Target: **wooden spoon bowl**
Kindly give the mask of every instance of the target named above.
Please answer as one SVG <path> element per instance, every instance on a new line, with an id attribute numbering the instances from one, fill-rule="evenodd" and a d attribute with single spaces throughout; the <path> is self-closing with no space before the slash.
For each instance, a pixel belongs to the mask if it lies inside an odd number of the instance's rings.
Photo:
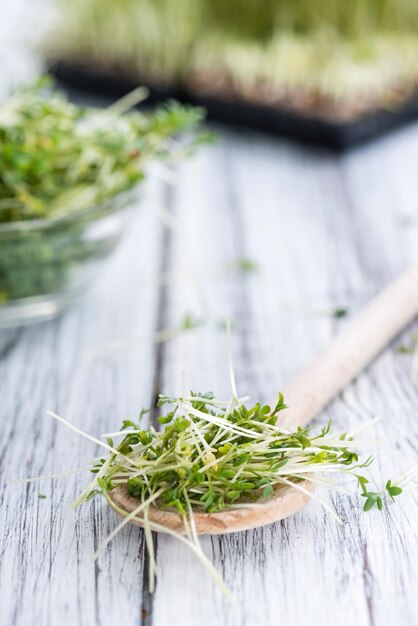
<path id="1" fill-rule="evenodd" d="M 271 498 L 266 501 L 260 499 L 255 508 L 245 508 L 231 509 L 215 513 L 194 513 L 194 519 L 197 533 L 201 535 L 206 534 L 218 535 L 247 530 L 272 523 L 278 521 L 299 511 L 309 500 L 310 496 L 289 486 L 284 486 L 277 489 Z M 173 510 L 167 510 L 150 507 L 149 512 L 149 520 L 180 534 L 185 534 L 185 529 L 181 515 Z M 138 500 L 129 495 L 126 486 L 120 485 L 109 493 L 109 504 L 120 516 L 120 508 L 128 514 L 135 510 L 138 506 Z M 314 484 L 304 480 L 303 487 L 311 494 L 314 490 Z M 140 514 L 130 521 L 137 526 L 143 526 L 143 519 Z"/>

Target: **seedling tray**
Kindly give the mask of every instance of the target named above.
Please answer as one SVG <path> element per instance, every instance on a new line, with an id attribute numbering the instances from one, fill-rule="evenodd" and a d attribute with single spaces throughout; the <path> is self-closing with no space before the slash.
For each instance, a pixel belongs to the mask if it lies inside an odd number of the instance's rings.
<path id="1" fill-rule="evenodd" d="M 139 76 L 137 81 L 105 71 L 75 63 L 60 60 L 48 63 L 49 71 L 60 82 L 67 86 L 78 89 L 90 94 L 108 96 L 113 98 L 122 96 L 140 84 L 144 84 L 151 90 L 147 102 L 150 106 L 170 98 L 204 107 L 210 120 L 239 126 L 243 126 L 289 138 L 300 142 L 319 145 L 338 150 L 344 150 L 374 139 L 418 119 L 418 93 L 411 97 L 395 110 L 378 109 L 347 122 L 339 122 L 302 114 L 291 109 L 279 108 L 208 96 L 200 96 L 182 88 L 169 88 L 150 84 L 146 81 L 142 82 Z"/>

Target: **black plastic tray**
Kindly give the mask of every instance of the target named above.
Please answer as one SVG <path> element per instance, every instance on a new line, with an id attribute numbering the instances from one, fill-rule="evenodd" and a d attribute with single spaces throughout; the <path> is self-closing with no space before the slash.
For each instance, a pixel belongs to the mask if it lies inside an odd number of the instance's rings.
<path id="1" fill-rule="evenodd" d="M 207 112 L 208 119 L 240 126 L 244 126 L 293 139 L 300 142 L 320 145 L 339 150 L 350 148 L 380 136 L 385 133 L 396 129 L 418 118 L 418 94 L 404 102 L 397 110 L 380 109 L 349 122 L 337 122 L 306 116 L 288 109 L 257 105 L 239 101 L 224 100 L 214 97 L 201 97 L 182 89 L 159 87 L 140 80 L 136 81 L 108 72 L 103 72 L 96 69 L 66 61 L 49 61 L 48 66 L 49 72 L 60 82 L 70 87 L 80 89 L 90 94 L 116 97 L 120 97 L 140 84 L 144 84 L 151 90 L 147 103 L 151 105 L 172 98 L 204 107 Z"/>

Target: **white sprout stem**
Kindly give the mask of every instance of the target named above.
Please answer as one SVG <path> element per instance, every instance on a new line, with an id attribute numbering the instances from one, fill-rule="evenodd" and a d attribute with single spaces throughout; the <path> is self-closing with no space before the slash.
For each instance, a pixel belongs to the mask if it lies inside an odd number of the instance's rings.
<path id="1" fill-rule="evenodd" d="M 82 504 L 85 500 L 97 486 L 97 482 L 100 477 L 104 476 L 108 469 L 112 465 L 113 456 L 109 456 L 98 472 L 95 477 L 87 486 L 84 490 L 75 501 L 71 504 L 70 508 L 76 508 Z"/>
<path id="2" fill-rule="evenodd" d="M 222 401 L 214 399 L 201 398 L 197 396 L 188 396 L 181 399 L 184 401 L 196 401 L 196 400 L 204 402 L 206 404 L 212 405 L 219 408 L 226 407 L 230 407 L 231 403 L 236 402 L 242 404 L 250 400 L 250 396 L 245 396 L 233 398 L 233 397 L 226 401 Z"/>
<path id="3" fill-rule="evenodd" d="M 118 116 L 131 109 L 138 104 L 146 99 L 149 95 L 149 90 L 145 87 L 141 86 L 133 90 L 104 109 L 102 113 L 107 116 L 110 115 L 114 116 Z"/>
<path id="4" fill-rule="evenodd" d="M 150 168 L 150 174 L 168 184 L 173 185 L 177 184 L 179 180 L 179 176 L 177 172 L 174 171 L 165 165 L 162 164 L 157 161 L 153 161 Z M 171 272 L 166 272 L 167 275 Z M 170 273 L 175 275 L 175 272 Z"/>
<path id="5" fill-rule="evenodd" d="M 178 406 L 189 413 L 206 421 L 210 423 L 215 424 L 239 435 L 245 435 L 250 438 L 254 439 L 258 439 L 260 436 L 260 434 L 241 427 L 236 425 L 233 425 L 229 422 L 223 418 L 217 416 L 213 416 L 198 410 L 193 407 L 188 407 L 182 402 L 178 400 Z"/>
<path id="6" fill-rule="evenodd" d="M 256 502 L 248 503 L 242 502 L 244 503 L 234 504 L 228 504 L 227 510 L 236 509 L 234 510 L 247 509 L 251 509 L 249 510 L 258 509 L 264 509 L 266 505 L 265 503 L 258 503 Z"/>
<path id="7" fill-rule="evenodd" d="M 235 474 L 231 481 L 231 483 L 232 483 L 236 482 L 243 472 L 246 467 L 245 463 L 244 465 L 243 463 L 240 468 Z"/>
<path id="8" fill-rule="evenodd" d="M 192 537 L 195 544 L 200 550 L 201 548 L 200 543 L 197 532 L 195 522 L 194 516 L 191 504 L 186 490 L 184 490 L 184 494 L 185 500 L 188 506 L 188 518 L 189 518 Z"/>
<path id="9" fill-rule="evenodd" d="M 224 429 L 220 427 L 217 434 L 216 434 L 211 443 L 212 447 L 213 446 L 224 436 L 225 432 L 225 430 Z M 224 444 L 228 442 L 226 441 L 224 441 Z"/>
<path id="10" fill-rule="evenodd" d="M 186 373 L 184 369 L 181 370 L 180 383 L 181 393 L 183 398 L 185 397 L 186 393 Z"/>
<path id="11" fill-rule="evenodd" d="M 192 268 L 190 272 L 190 279 L 203 310 L 208 320 L 212 322 L 215 318 L 211 305 L 202 289 L 198 276 L 193 268 L 195 263 L 189 262 L 189 266 Z M 164 205 L 153 203 L 150 205 L 153 210 L 170 231 L 171 230 L 175 235 L 180 237 L 182 232 L 180 225 Z M 183 246 L 182 249 L 187 261 L 190 261 L 190 255 L 187 242 L 183 242 Z"/>
<path id="12" fill-rule="evenodd" d="M 186 536 L 191 540 L 192 540 L 192 536 L 190 526 L 187 517 L 187 515 L 182 514 L 181 516 Z"/>
<path id="13" fill-rule="evenodd" d="M 328 511 L 337 522 L 342 525 L 344 523 L 341 519 L 331 507 L 324 501 L 315 494 L 306 489 L 300 485 L 288 480 L 281 476 L 281 481 L 291 487 L 301 492 L 320 503 L 324 509 Z"/>
<path id="14" fill-rule="evenodd" d="M 90 441 L 102 447 L 116 455 L 124 459 L 133 466 L 137 468 L 136 464 L 133 460 L 126 456 L 118 452 L 118 450 L 97 438 L 88 434 L 72 424 L 64 418 L 51 411 L 47 411 L 47 414 L 73 431 Z"/>
<path id="15" fill-rule="evenodd" d="M 277 425 L 264 423 L 257 422 L 256 420 L 249 420 L 250 423 L 259 427 L 262 426 L 267 429 L 270 430 L 275 431 L 279 433 L 284 435 L 288 435 L 292 433 L 292 431 Z"/>
<path id="16" fill-rule="evenodd" d="M 145 272 L 140 274 L 141 279 L 153 285 L 164 286 L 187 282 L 191 282 L 192 274 L 186 270 L 169 270 L 171 271 L 149 272 Z M 215 265 L 202 266 L 198 269 L 205 272 L 205 277 L 214 278 L 222 276 L 225 271 L 230 271 L 236 269 L 237 259 L 228 259 L 223 262 Z M 150 173 L 152 176 L 154 167 L 163 168 L 169 176 L 173 175 L 178 180 L 177 173 L 158 162 L 153 162 L 149 168 Z M 0 201 L 0 210 L 1 208 L 4 201 Z M 7 203 L 5 208 L 9 208 L 9 203 Z M 16 203 L 20 206 L 22 203 Z M 170 182 L 168 179 L 166 182 Z"/>
<path id="17" fill-rule="evenodd" d="M 196 546 L 193 542 L 167 527 L 161 525 L 153 521 L 150 521 L 151 528 L 156 531 L 165 533 L 176 538 L 178 540 L 186 545 L 193 551 L 215 583 L 229 600 L 236 606 L 236 600 L 228 586 L 226 585 L 221 576 L 210 561 L 203 552 L 200 546 Z"/>
<path id="18" fill-rule="evenodd" d="M 99 436 L 105 438 L 110 438 L 118 436 L 126 436 L 132 434 L 138 434 L 142 431 L 140 430 L 122 430 L 117 432 L 105 433 Z"/>
<path id="19" fill-rule="evenodd" d="M 154 343 L 162 343 L 179 337 L 184 331 L 181 327 L 171 327 L 157 332 L 151 335 L 145 336 L 136 336 L 125 338 L 117 338 L 106 341 L 87 349 L 83 353 L 83 357 L 93 357 L 100 356 L 108 352 L 128 348 L 134 348 L 145 344 L 150 341 Z"/>
<path id="20" fill-rule="evenodd" d="M 232 397 L 236 400 L 238 399 L 238 395 L 236 385 L 235 375 L 233 365 L 232 337 L 231 321 L 229 317 L 226 321 L 227 352 L 228 366 L 231 387 L 232 393 Z"/>
<path id="21" fill-rule="evenodd" d="M 197 451 L 198 455 L 201 460 L 203 464 L 205 461 L 204 455 L 199 445 L 198 441 L 195 436 L 194 432 L 191 432 L 191 436 L 192 442 Z"/>
<path id="22" fill-rule="evenodd" d="M 314 477 L 310 475 L 308 479 L 310 483 L 311 482 L 318 484 L 322 484 L 332 486 L 335 490 L 345 494 L 351 496 L 355 495 L 355 492 L 349 490 L 342 487 L 337 481 L 323 477 L 317 477 L 319 476 Z M 290 475 L 293 477 L 304 480 L 307 477 L 302 474 L 295 473 Z"/>
<path id="23" fill-rule="evenodd" d="M 22 484 L 42 481 L 47 480 L 51 480 L 57 478 L 68 476 L 72 474 L 78 473 L 86 471 L 91 471 L 90 467 L 85 468 L 77 468 L 75 469 L 48 475 L 44 475 L 22 479 L 15 479 L 8 481 L 8 484 Z"/>
<path id="24" fill-rule="evenodd" d="M 195 433 L 202 444 L 207 453 L 212 453 L 212 449 L 211 448 L 202 435 L 198 428 L 196 424 L 191 419 L 190 424 L 190 425 L 194 432 Z"/>
<path id="25" fill-rule="evenodd" d="M 372 445 L 380 443 L 379 440 L 374 440 L 370 439 L 364 440 L 356 439 L 351 441 L 346 439 L 319 438 L 321 439 L 313 439 L 312 441 L 319 445 L 322 448 L 326 446 L 333 447 L 333 448 L 350 449 L 356 450 L 362 447 L 368 448 Z M 315 448 L 312 445 L 310 449 Z"/>
<path id="26" fill-rule="evenodd" d="M 347 437 L 352 437 L 357 434 L 379 422 L 382 418 L 379 416 L 375 416 L 373 419 L 357 428 L 357 429 L 352 430 L 351 432 L 347 434 Z"/>
<path id="27" fill-rule="evenodd" d="M 148 519 L 150 528 L 155 531 L 167 534 L 173 537 L 190 548 L 195 554 L 215 583 L 225 595 L 227 597 L 236 605 L 236 600 L 218 572 L 210 561 L 203 552 L 200 546 L 195 545 L 194 543 L 177 532 L 172 530 L 168 527 L 159 524 Z M 124 517 L 124 522 L 129 516 L 135 517 L 134 512 L 128 515 L 125 510 L 121 508 L 112 501 L 111 505 L 118 513 Z M 118 529 L 115 529 L 112 533 L 113 537 L 117 534 Z M 108 501 L 110 500 L 108 494 L 105 495 Z"/>
<path id="28" fill-rule="evenodd" d="M 342 464 L 333 463 L 331 464 L 321 466 L 320 464 L 312 465 L 302 465 L 302 468 L 296 464 L 294 471 L 292 471 L 292 465 L 289 463 L 281 469 L 277 471 L 276 475 L 279 476 L 291 474 L 295 473 L 304 474 L 313 473 L 315 474 L 319 472 L 325 472 L 337 473 L 346 472 L 354 469 Z"/>
<path id="29" fill-rule="evenodd" d="M 155 580 L 157 573 L 157 567 L 155 557 L 154 543 L 151 530 L 150 522 L 148 512 L 149 514 L 149 504 L 144 509 L 143 518 L 144 530 L 145 538 L 148 550 L 149 558 L 149 571 L 150 589 L 150 593 L 153 593 L 155 589 Z"/>
<path id="30" fill-rule="evenodd" d="M 398 479 L 394 482 L 392 484 L 396 486 L 401 485 L 405 485 L 413 479 L 416 474 L 418 474 L 418 464 L 417 464 L 410 470 L 404 474 Z"/>
<path id="31" fill-rule="evenodd" d="M 410 373 L 410 377 L 412 385 L 415 387 L 417 386 L 418 370 L 418 342 L 414 349 L 412 357 L 412 360 Z"/>
<path id="32" fill-rule="evenodd" d="M 103 550 L 107 546 L 123 527 L 136 517 L 148 506 L 160 496 L 164 489 L 165 488 L 160 488 L 157 492 L 144 501 L 130 513 L 124 517 L 124 518 L 112 532 L 108 536 L 101 544 L 98 549 L 94 555 L 94 560 L 96 560 Z M 109 504 L 113 507 L 115 506 L 112 500 Z M 106 497 L 109 501 L 110 499 L 106 493 Z"/>

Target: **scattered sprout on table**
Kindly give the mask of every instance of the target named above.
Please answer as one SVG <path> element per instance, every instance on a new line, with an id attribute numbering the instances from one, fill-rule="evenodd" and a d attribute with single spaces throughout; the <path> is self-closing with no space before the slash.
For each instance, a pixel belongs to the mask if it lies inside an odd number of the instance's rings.
<path id="1" fill-rule="evenodd" d="M 177 324 L 160 330 L 151 335 L 120 337 L 110 338 L 104 341 L 96 343 L 85 349 L 82 355 L 84 359 L 100 356 L 116 350 L 132 349 L 152 344 L 159 344 L 174 340 L 183 335 L 184 333 L 198 329 L 206 323 L 204 319 L 191 312 L 185 312 L 180 318 Z"/>
<path id="2" fill-rule="evenodd" d="M 403 344 L 396 346 L 395 351 L 399 354 L 408 355 L 412 356 L 411 362 L 410 373 L 410 379 L 412 384 L 416 387 L 418 378 L 418 334 L 416 332 L 412 334 L 410 343 L 407 345 Z"/>
<path id="3" fill-rule="evenodd" d="M 413 355 L 418 349 L 418 333 L 414 333 L 411 338 L 411 342 L 408 344 L 402 344 L 398 345 L 395 349 L 396 352 L 400 354 L 411 354 Z"/>
<path id="4" fill-rule="evenodd" d="M 339 319 L 347 316 L 348 314 L 348 309 L 346 308 L 339 307 L 335 309 L 334 309 L 332 313 L 332 315 L 335 319 Z"/>

